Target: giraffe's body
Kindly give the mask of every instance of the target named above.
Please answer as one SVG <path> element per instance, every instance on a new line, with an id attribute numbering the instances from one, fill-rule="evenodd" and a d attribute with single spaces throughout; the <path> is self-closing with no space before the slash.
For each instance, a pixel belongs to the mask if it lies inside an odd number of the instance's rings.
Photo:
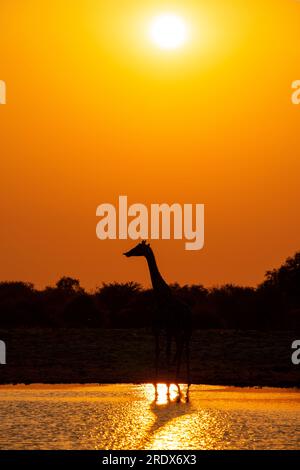
<path id="1" fill-rule="evenodd" d="M 155 338 L 155 362 L 156 376 L 158 376 L 160 351 L 160 344 L 159 340 L 161 332 L 165 332 L 166 338 L 166 345 L 167 367 L 170 368 L 171 358 L 171 344 L 174 339 L 176 346 L 175 362 L 176 364 L 176 379 L 179 378 L 182 354 L 184 349 L 186 353 L 187 379 L 188 385 L 190 384 L 189 353 L 189 348 L 192 329 L 191 324 L 191 313 L 189 307 L 181 300 L 176 297 L 170 287 L 163 278 L 158 269 L 154 254 L 149 244 L 143 241 L 131 250 L 124 254 L 128 257 L 135 256 L 144 256 L 148 264 L 153 290 L 155 294 L 156 302 L 157 307 L 153 319 L 153 331 Z"/>

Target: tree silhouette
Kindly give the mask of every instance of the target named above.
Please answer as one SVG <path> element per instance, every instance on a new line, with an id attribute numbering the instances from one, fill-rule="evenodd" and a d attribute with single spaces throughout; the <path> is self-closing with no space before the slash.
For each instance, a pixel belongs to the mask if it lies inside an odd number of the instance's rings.
<path id="1" fill-rule="evenodd" d="M 91 293 L 86 292 L 80 285 L 79 280 L 64 275 L 54 285 L 38 291 L 31 282 L 0 282 L 0 327 L 54 327 L 141 328 L 151 327 L 151 319 L 155 303 L 152 289 L 144 289 L 136 282 L 118 283 L 105 283 Z M 288 258 L 280 267 L 266 272 L 264 281 L 256 288 L 239 286 L 229 284 L 208 289 L 200 285 L 171 285 L 173 292 L 191 307 L 193 314 L 194 328 L 275 329 L 300 329 L 300 251 L 293 256 Z"/>
<path id="2" fill-rule="evenodd" d="M 58 281 L 57 281 L 56 285 L 57 289 L 58 289 L 67 293 L 76 293 L 76 294 L 85 292 L 84 291 L 84 290 L 80 285 L 80 280 L 69 277 L 65 276 Z"/>

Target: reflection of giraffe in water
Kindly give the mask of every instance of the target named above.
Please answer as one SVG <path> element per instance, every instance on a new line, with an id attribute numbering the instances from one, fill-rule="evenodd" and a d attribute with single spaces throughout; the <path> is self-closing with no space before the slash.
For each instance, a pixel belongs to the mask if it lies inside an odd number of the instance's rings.
<path id="1" fill-rule="evenodd" d="M 156 449 L 155 445 L 156 439 L 161 433 L 168 432 L 168 428 L 172 426 L 172 422 L 178 422 L 178 419 L 183 418 L 187 415 L 191 415 L 194 411 L 193 405 L 189 401 L 189 386 L 185 386 L 182 384 L 172 384 L 172 385 L 164 383 L 165 384 L 156 384 L 155 393 L 148 391 L 147 396 L 150 402 L 150 409 L 152 416 L 154 419 L 141 440 L 138 448 L 143 449 Z M 176 435 L 176 424 L 174 430 Z"/>
<path id="2" fill-rule="evenodd" d="M 155 405 L 162 405 L 162 393 L 159 387 L 166 386 L 166 391 L 164 400 L 164 404 L 179 403 L 185 401 L 187 404 L 189 401 L 189 395 L 190 385 L 188 383 L 184 394 L 183 390 L 178 383 L 174 384 L 173 383 L 159 384 L 156 383 L 154 386 L 155 388 L 155 398 L 152 404 Z"/>
<path id="3" fill-rule="evenodd" d="M 174 360 L 176 366 L 175 383 L 178 383 L 180 372 L 182 354 L 185 349 L 186 356 L 186 373 L 188 386 L 190 383 L 190 342 L 192 329 L 191 324 L 191 312 L 188 306 L 181 300 L 176 297 L 169 286 L 162 277 L 157 266 L 154 254 L 149 244 L 143 241 L 132 249 L 123 254 L 128 257 L 137 256 L 143 256 L 146 258 L 157 303 L 157 309 L 154 315 L 153 322 L 153 330 L 155 338 L 155 362 L 156 384 L 159 372 L 160 344 L 161 333 L 165 331 L 166 339 L 166 353 L 168 374 L 170 373 L 172 340 L 175 341 L 176 350 Z"/>

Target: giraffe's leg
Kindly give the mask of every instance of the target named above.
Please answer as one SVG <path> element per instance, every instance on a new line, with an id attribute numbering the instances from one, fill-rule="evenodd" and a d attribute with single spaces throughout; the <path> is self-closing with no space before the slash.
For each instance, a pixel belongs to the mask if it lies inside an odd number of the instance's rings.
<path id="1" fill-rule="evenodd" d="M 186 367 L 187 379 L 188 389 L 191 383 L 190 370 L 190 369 L 190 338 L 186 339 Z"/>
<path id="2" fill-rule="evenodd" d="M 159 361 L 160 351 L 159 338 L 159 334 L 157 333 L 155 333 L 155 363 L 154 365 L 155 369 L 156 385 L 157 383 L 159 368 Z"/>
<path id="3" fill-rule="evenodd" d="M 176 347 L 174 357 L 172 361 L 172 366 L 175 366 L 176 368 L 178 361 L 178 357 L 180 349 L 180 338 L 176 334 L 174 338 L 175 340 L 175 345 Z"/>
<path id="4" fill-rule="evenodd" d="M 182 353 L 184 344 L 182 338 L 180 338 L 177 343 L 177 357 L 176 374 L 176 382 L 177 384 L 177 379 L 179 379 L 181 363 Z"/>
<path id="5" fill-rule="evenodd" d="M 157 381 L 156 381 L 154 385 L 155 389 L 155 402 L 157 402 L 158 398 L 158 394 Z"/>
<path id="6" fill-rule="evenodd" d="M 167 367 L 167 371 L 168 381 L 170 377 L 170 373 L 171 357 L 171 345 L 172 339 L 171 335 L 167 334 L 166 343 L 166 357 Z"/>
<path id="7" fill-rule="evenodd" d="M 177 359 L 178 353 L 177 355 L 178 345 L 176 340 L 176 348 L 174 356 L 172 360 L 172 366 L 175 366 L 177 363 Z"/>
<path id="8" fill-rule="evenodd" d="M 176 385 L 178 393 L 178 395 L 176 399 L 176 402 L 179 403 L 180 403 L 182 395 L 180 387 L 181 386 L 177 383 Z"/>
<path id="9" fill-rule="evenodd" d="M 190 384 L 188 384 L 187 391 L 186 390 L 186 395 L 185 399 L 188 404 L 189 402 L 189 394 Z"/>

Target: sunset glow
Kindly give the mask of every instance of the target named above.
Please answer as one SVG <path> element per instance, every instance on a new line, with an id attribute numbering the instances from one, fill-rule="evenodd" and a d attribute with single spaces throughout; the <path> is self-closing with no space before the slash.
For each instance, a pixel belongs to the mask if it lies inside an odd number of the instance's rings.
<path id="1" fill-rule="evenodd" d="M 159 47 L 162 49 L 170 50 L 179 48 L 186 42 L 188 34 L 186 24 L 182 18 L 174 14 L 167 13 L 160 15 L 153 20 L 151 24 L 150 31 L 151 40 Z"/>

